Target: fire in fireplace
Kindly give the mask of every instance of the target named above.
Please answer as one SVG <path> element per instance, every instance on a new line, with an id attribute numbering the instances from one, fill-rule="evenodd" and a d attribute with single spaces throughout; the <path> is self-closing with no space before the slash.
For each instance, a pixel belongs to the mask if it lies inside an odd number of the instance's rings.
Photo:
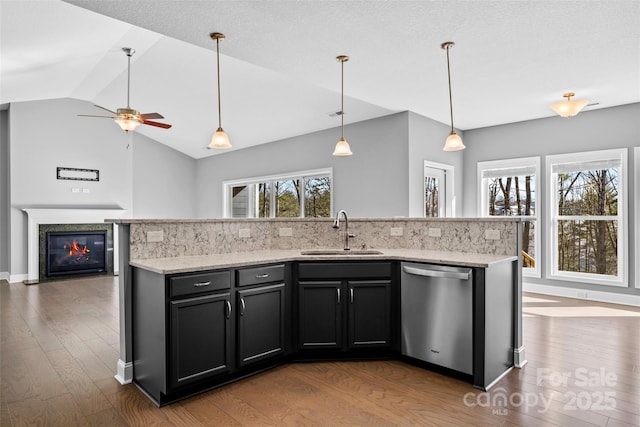
<path id="1" fill-rule="evenodd" d="M 46 268 L 46 275 L 50 277 L 55 276 L 94 273 L 105 272 L 107 269 L 107 251 L 106 247 L 107 239 L 107 231 L 75 231 L 69 232 L 66 231 L 62 232 L 46 232 L 47 243 Z"/>

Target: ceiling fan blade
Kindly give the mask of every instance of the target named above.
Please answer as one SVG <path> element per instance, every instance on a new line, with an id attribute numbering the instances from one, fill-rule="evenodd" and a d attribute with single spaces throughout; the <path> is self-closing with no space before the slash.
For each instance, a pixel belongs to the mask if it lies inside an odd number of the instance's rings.
<path id="1" fill-rule="evenodd" d="M 141 118 L 145 120 L 148 119 L 162 119 L 165 117 L 158 113 L 146 113 L 144 114 L 140 114 Z"/>
<path id="2" fill-rule="evenodd" d="M 98 105 L 94 104 L 94 106 L 109 112 L 115 115 L 117 115 L 117 113 L 106 108 Z"/>
<path id="3" fill-rule="evenodd" d="M 167 129 L 172 127 L 172 125 L 158 122 L 146 120 L 143 119 L 142 124 L 149 125 L 162 128 Z"/>
<path id="4" fill-rule="evenodd" d="M 90 115 L 78 114 L 78 116 L 85 117 L 89 117 L 104 118 L 108 118 L 113 119 L 116 117 L 106 116 Z"/>

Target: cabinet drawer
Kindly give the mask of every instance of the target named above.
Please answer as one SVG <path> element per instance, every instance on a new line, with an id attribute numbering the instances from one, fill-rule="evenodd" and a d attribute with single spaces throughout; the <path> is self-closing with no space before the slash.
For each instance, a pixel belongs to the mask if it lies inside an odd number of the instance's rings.
<path id="1" fill-rule="evenodd" d="M 170 297 L 182 296 L 217 290 L 230 289 L 231 277 L 230 271 L 218 271 L 214 272 L 200 273 L 169 278 Z"/>
<path id="2" fill-rule="evenodd" d="M 238 270 L 238 286 L 246 286 L 267 283 L 284 281 L 285 272 L 285 268 L 284 264 L 277 264 L 279 265 L 261 266 L 259 267 L 242 269 Z"/>

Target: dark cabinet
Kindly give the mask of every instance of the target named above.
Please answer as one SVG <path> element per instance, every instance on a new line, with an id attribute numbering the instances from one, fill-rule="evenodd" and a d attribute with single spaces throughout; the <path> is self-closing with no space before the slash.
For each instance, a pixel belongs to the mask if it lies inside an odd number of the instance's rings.
<path id="1" fill-rule="evenodd" d="M 133 369 L 134 382 L 159 405 L 193 394 L 269 366 L 271 359 L 285 354 L 291 347 L 287 319 L 289 305 L 286 294 L 285 264 L 250 268 L 210 271 L 185 274 L 165 275 L 142 269 L 134 268 L 132 293 Z"/>
<path id="2" fill-rule="evenodd" d="M 285 306 L 285 283 L 271 285 L 237 291 L 238 341 L 238 360 L 239 366 L 243 366 L 279 355 L 284 354 L 286 341 L 285 332 Z"/>
<path id="3" fill-rule="evenodd" d="M 300 263 L 298 270 L 298 344 L 300 349 L 323 349 L 344 350 L 362 348 L 388 348 L 392 347 L 393 315 L 394 311 L 391 263 Z"/>
<path id="4" fill-rule="evenodd" d="M 341 349 L 342 345 L 343 316 L 342 301 L 342 283 L 338 281 L 328 281 L 318 282 L 300 281 L 298 284 L 299 300 L 298 304 L 300 348 L 304 349 L 317 348 Z"/>
<path id="5" fill-rule="evenodd" d="M 391 345 L 391 280 L 378 280 L 374 281 L 349 281 L 347 284 L 349 292 L 349 348 L 368 347 L 387 347 Z"/>
<path id="6" fill-rule="evenodd" d="M 230 371 L 231 349 L 230 294 L 225 292 L 191 298 L 170 301 L 170 340 L 171 345 L 169 358 L 170 376 L 170 387 L 176 387 Z"/>

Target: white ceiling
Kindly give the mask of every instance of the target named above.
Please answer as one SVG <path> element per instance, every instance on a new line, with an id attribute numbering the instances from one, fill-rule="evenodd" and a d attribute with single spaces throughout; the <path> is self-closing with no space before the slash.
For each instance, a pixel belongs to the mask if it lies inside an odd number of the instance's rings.
<path id="1" fill-rule="evenodd" d="M 136 48 L 131 71 L 131 106 L 142 112 L 160 112 L 173 127 L 169 131 L 142 125 L 137 131 L 196 159 L 220 153 L 205 148 L 217 126 L 215 43 L 209 37 L 210 31 L 224 32 L 228 37 L 221 45 L 222 123 L 236 149 L 339 126 L 340 118 L 329 114 L 340 110 L 340 65 L 334 58 L 341 53 L 352 57 L 345 65 L 345 124 L 407 110 L 449 124 L 446 55 L 439 44 L 452 39 L 457 45 L 450 51 L 455 125 L 461 129 L 471 129 L 555 115 L 548 107 L 569 90 L 595 104 L 590 109 L 640 102 L 640 2 L 635 0 L 589 1 L 402 1 L 338 1 L 326 0 L 292 1 L 85 0 L 0 1 L 1 22 L 0 103 L 68 97 L 86 100 L 113 110 L 126 106 L 126 57 L 120 49 L 125 46 Z M 102 114 L 102 110 L 89 106 L 77 114 Z"/>

